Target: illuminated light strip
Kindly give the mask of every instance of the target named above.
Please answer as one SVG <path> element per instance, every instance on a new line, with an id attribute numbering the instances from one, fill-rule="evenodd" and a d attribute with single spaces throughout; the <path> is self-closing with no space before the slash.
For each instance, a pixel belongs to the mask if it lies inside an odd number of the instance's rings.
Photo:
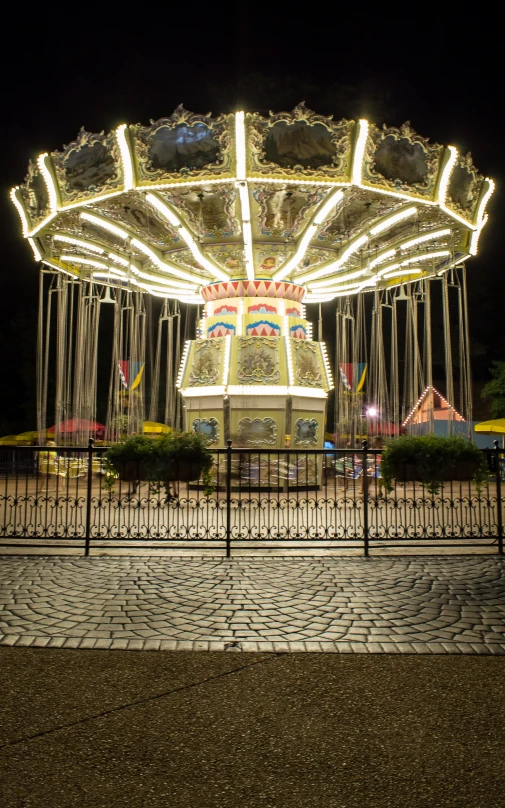
<path id="1" fill-rule="evenodd" d="M 419 261 L 424 261 L 429 260 L 433 258 L 446 257 L 452 253 L 448 250 L 443 250 L 441 251 L 434 251 L 436 252 L 422 254 L 405 260 L 400 262 L 400 266 L 405 266 L 409 264 L 418 262 Z"/>
<path id="2" fill-rule="evenodd" d="M 56 234 L 52 237 L 56 241 L 60 241 L 71 244 L 96 253 L 101 254 L 105 252 L 102 248 L 94 245 L 93 243 L 71 237 L 64 235 Z"/>
<path id="3" fill-rule="evenodd" d="M 121 276 L 119 271 L 115 271 L 111 269 L 109 272 L 93 272 L 92 275 L 93 278 L 101 278 L 111 280 L 119 281 L 130 282 L 135 285 L 139 284 L 133 279 L 128 280 L 122 272 Z"/>
<path id="4" fill-rule="evenodd" d="M 286 353 L 288 372 L 288 382 L 291 387 L 294 383 L 294 376 L 292 356 L 290 339 L 288 335 L 284 337 L 285 343 Z"/>
<path id="5" fill-rule="evenodd" d="M 398 199 L 410 202 L 412 202 L 414 198 L 416 205 L 435 206 L 439 204 L 435 201 L 423 198 L 413 197 L 413 195 L 391 191 L 380 188 L 370 185 L 366 185 L 362 184 L 361 187 L 367 190 L 372 191 L 375 193 L 392 197 Z"/>
<path id="6" fill-rule="evenodd" d="M 352 183 L 357 186 L 361 186 L 363 162 L 366 144 L 369 128 L 369 122 L 365 119 L 360 119 L 358 123 L 358 136 L 356 140 L 353 157 L 352 172 Z"/>
<path id="7" fill-rule="evenodd" d="M 316 235 L 318 227 L 323 224 L 331 209 L 337 205 L 343 198 L 344 194 L 340 189 L 330 194 L 328 198 L 316 212 L 313 217 L 300 240 L 295 253 L 273 276 L 274 281 L 279 281 L 291 272 L 303 259 L 311 241 Z"/>
<path id="8" fill-rule="evenodd" d="M 477 255 L 478 245 L 479 240 L 481 232 L 488 220 L 488 215 L 486 214 L 481 222 L 477 230 L 473 231 L 471 235 L 469 250 L 470 255 L 474 256 Z"/>
<path id="9" fill-rule="evenodd" d="M 313 324 L 308 322 L 307 325 L 307 339 L 310 341 L 312 341 L 313 337 Z"/>
<path id="10" fill-rule="evenodd" d="M 225 346 L 224 357 L 223 372 L 222 383 L 225 387 L 228 382 L 230 367 L 231 340 L 231 336 L 229 335 L 225 337 Z"/>
<path id="11" fill-rule="evenodd" d="M 331 286 L 331 284 L 353 279 L 361 276 L 369 271 L 369 267 L 365 267 L 365 268 L 341 275 L 334 275 L 329 279 L 308 284 L 311 289 L 322 288 L 322 287 Z"/>
<path id="12" fill-rule="evenodd" d="M 244 181 L 238 183 L 238 188 L 241 207 L 242 226 L 244 245 L 244 255 L 248 280 L 254 280 L 255 275 L 254 268 L 254 258 L 252 246 L 252 233 L 250 221 L 251 216 L 250 209 L 249 193 L 247 183 Z"/>
<path id="13" fill-rule="evenodd" d="M 199 304 L 201 301 L 200 297 L 189 288 L 182 289 L 169 286 L 156 286 L 157 279 L 152 278 L 152 282 L 144 283 L 138 280 L 138 285 L 144 288 L 156 291 L 169 293 L 172 295 L 178 295 L 182 298 L 189 298 Z"/>
<path id="14" fill-rule="evenodd" d="M 106 264 L 96 260 L 72 255 L 67 255 L 65 254 L 60 256 L 60 260 L 64 261 L 71 264 L 79 264 L 88 265 L 96 268 L 103 269 L 110 271 L 111 268 Z"/>
<path id="15" fill-rule="evenodd" d="M 255 275 L 252 233 L 250 221 L 250 209 L 249 194 L 246 179 L 246 148 L 245 135 L 244 112 L 240 111 L 235 114 L 235 144 L 236 170 L 241 208 L 242 229 L 244 248 L 244 257 L 246 268 L 246 272 L 248 280 L 254 280 Z"/>
<path id="16" fill-rule="evenodd" d="M 306 275 L 298 276 L 296 281 L 302 281 L 306 282 L 314 278 L 332 274 L 337 269 L 345 263 L 349 257 L 368 241 L 369 237 L 377 235 L 392 227 L 399 222 L 415 214 L 417 210 L 416 206 L 411 206 L 388 217 L 369 230 L 369 235 L 364 235 L 354 240 L 344 251 L 338 261 L 334 263 Z M 318 286 L 323 286 L 341 280 L 349 279 L 353 277 L 358 277 L 368 271 L 368 269 L 387 259 L 382 256 L 380 256 L 370 263 L 369 267 L 346 275 L 341 278 L 335 277 L 327 281 L 318 284 Z M 390 250 L 385 256 L 396 252 Z"/>
<path id="17" fill-rule="evenodd" d="M 447 406 L 459 415 L 460 414 L 456 409 L 437 389 L 431 385 L 426 387 L 424 391 L 419 398 L 417 402 L 411 410 L 402 425 L 405 426 L 420 404 L 424 399 L 429 391 L 432 390 L 447 404 Z M 462 420 L 465 421 L 465 419 Z"/>
<path id="18" fill-rule="evenodd" d="M 326 376 L 327 382 L 329 389 L 334 389 L 334 384 L 328 357 L 327 353 L 327 349 L 325 343 L 321 342 L 320 344 L 321 346 Z"/>
<path id="19" fill-rule="evenodd" d="M 23 205 L 18 198 L 17 193 L 19 189 L 18 187 L 11 189 L 10 193 L 10 197 L 17 210 L 21 220 L 22 228 L 22 233 L 25 238 L 29 235 L 29 224 L 26 212 Z"/>
<path id="20" fill-rule="evenodd" d="M 441 206 L 445 206 L 445 202 L 450 178 L 458 157 L 458 150 L 453 146 L 448 146 L 449 153 L 449 157 L 446 162 L 441 175 L 438 190 L 438 202 Z"/>
<path id="21" fill-rule="evenodd" d="M 194 292 L 198 290 L 199 286 L 194 283 L 179 281 L 172 278 L 166 278 L 139 270 L 133 263 L 113 253 L 109 253 L 108 256 L 111 260 L 121 265 L 130 269 L 130 271 L 138 277 L 164 285 L 180 288 L 182 290 Z"/>
<path id="22" fill-rule="evenodd" d="M 409 249 L 414 246 L 425 242 L 451 234 L 450 228 L 444 228 L 446 229 L 441 229 L 410 240 L 399 245 L 399 249 L 403 251 Z"/>
<path id="23" fill-rule="evenodd" d="M 235 142 L 236 164 L 236 174 L 238 180 L 246 180 L 246 150 L 245 135 L 244 112 L 240 111 L 235 114 Z"/>
<path id="24" fill-rule="evenodd" d="M 254 268 L 254 258 L 252 246 L 252 231 L 250 222 L 243 222 L 242 225 L 243 229 L 244 251 L 244 255 L 246 267 L 246 271 L 248 280 L 254 280 L 255 275 Z"/>
<path id="25" fill-rule="evenodd" d="M 371 236 L 377 235 L 392 227 L 397 223 L 413 215 L 417 212 L 417 206 L 411 206 L 400 211 L 388 217 L 371 228 L 369 232 Z"/>
<path id="26" fill-rule="evenodd" d="M 123 239 L 127 239 L 130 235 L 126 231 L 116 225 L 113 224 L 106 219 L 86 212 L 81 212 L 81 218 L 97 226 L 102 228 Z"/>
<path id="27" fill-rule="evenodd" d="M 216 396 L 222 396 L 225 394 L 226 390 L 225 386 L 203 386 L 199 388 L 181 388 L 181 394 L 185 397 Z"/>
<path id="28" fill-rule="evenodd" d="M 315 293 L 307 296 L 307 303 L 318 303 L 331 301 L 336 297 L 356 293 L 369 286 L 375 286 L 377 282 L 377 278 L 375 276 L 374 278 L 368 279 L 358 284 L 353 284 L 342 287 L 336 287 L 333 289 L 327 289 L 325 294 L 319 294 Z"/>
<path id="29" fill-rule="evenodd" d="M 231 183 L 235 180 L 235 177 L 229 176 L 230 177 L 216 179 L 192 180 L 177 182 L 153 183 L 149 183 L 145 185 L 139 185 L 136 187 L 140 190 L 161 190 L 169 188 L 174 188 L 188 186 L 200 186 Z"/>
<path id="30" fill-rule="evenodd" d="M 46 160 L 49 155 L 46 153 L 39 155 L 37 162 L 47 188 L 49 199 L 49 204 L 51 212 L 57 212 L 58 208 L 58 195 L 52 175 L 46 164 Z"/>
<path id="31" fill-rule="evenodd" d="M 390 273 L 383 275 L 383 279 L 389 279 L 406 275 L 416 274 L 420 274 L 424 271 L 420 269 L 410 268 L 400 268 L 400 269 Z"/>
<path id="32" fill-rule="evenodd" d="M 187 362 L 191 345 L 191 341 L 187 340 L 184 347 L 181 363 L 178 374 L 176 382 L 176 387 L 180 388 L 183 378 L 186 367 Z"/>
<path id="33" fill-rule="evenodd" d="M 57 264 L 53 262 L 49 259 L 42 259 L 42 263 L 54 269 L 71 277 L 72 279 L 77 280 L 79 276 L 75 273 L 61 267 Z"/>
<path id="34" fill-rule="evenodd" d="M 299 386 L 289 386 L 287 390 L 287 395 L 296 395 L 302 397 L 327 398 L 327 394 L 325 390 L 319 389 L 308 388 Z"/>
<path id="35" fill-rule="evenodd" d="M 488 220 L 488 215 L 484 213 L 488 201 L 495 189 L 495 182 L 487 177 L 488 187 L 479 204 L 476 217 L 477 229 L 472 233 L 469 250 L 470 255 L 477 255 L 478 244 L 481 232 Z"/>
<path id="36" fill-rule="evenodd" d="M 42 256 L 33 238 L 29 238 L 27 239 L 33 252 L 35 260 L 38 261 L 42 261 Z"/>
<path id="37" fill-rule="evenodd" d="M 89 205 L 121 195 L 125 191 L 121 190 L 119 191 L 115 191 L 100 195 L 91 199 L 89 198 L 73 203 L 62 205 L 60 206 L 59 210 L 64 211 L 77 208 L 85 207 Z"/>
<path id="38" fill-rule="evenodd" d="M 385 267 L 378 272 L 376 277 L 382 276 L 386 273 L 399 268 L 406 266 L 410 264 L 429 260 L 441 257 L 445 257 L 451 254 L 448 250 L 422 254 L 405 260 L 404 261 L 391 264 Z"/>
<path id="39" fill-rule="evenodd" d="M 438 203 L 442 211 L 452 218 L 465 226 L 470 230 L 474 230 L 475 226 L 470 222 L 449 208 L 446 204 L 446 200 L 448 189 L 450 179 L 458 158 L 458 150 L 453 146 L 446 147 L 450 153 L 449 157 L 446 162 L 441 175 L 439 183 L 437 198 Z"/>
<path id="40" fill-rule="evenodd" d="M 341 266 L 350 256 L 356 252 L 368 241 L 368 235 L 363 235 L 354 240 L 344 251 L 337 261 L 320 269 L 297 277 L 296 282 L 306 282 L 315 278 L 330 274 L 333 271 Z"/>
<path id="41" fill-rule="evenodd" d="M 196 293 L 200 287 L 196 284 L 177 280 L 173 278 L 166 278 L 136 269 L 132 264 L 130 267 L 131 271 L 139 278 L 159 284 L 163 287 L 172 287 L 180 289 L 181 293 L 188 292 Z"/>
<path id="42" fill-rule="evenodd" d="M 121 124 L 116 130 L 116 136 L 118 143 L 122 160 L 124 181 L 124 191 L 128 191 L 134 188 L 134 183 L 133 164 L 129 146 L 125 132 L 127 128 L 127 124 Z"/>
<path id="43" fill-rule="evenodd" d="M 136 274 L 140 274 L 137 269 L 132 266 L 129 261 L 119 256 L 112 253 L 108 253 L 108 258 L 117 263 L 121 265 L 126 267 L 130 267 Z"/>
<path id="44" fill-rule="evenodd" d="M 486 178 L 488 183 L 488 187 L 479 204 L 476 217 L 476 222 L 477 226 L 481 225 L 484 221 L 484 215 L 486 206 L 489 200 L 495 189 L 495 184 L 493 180 Z"/>
<path id="45" fill-rule="evenodd" d="M 154 295 L 159 297 L 179 300 L 183 302 L 198 305 L 201 301 L 197 295 L 189 295 L 182 290 L 163 287 L 157 287 L 152 284 L 147 283 L 131 280 L 140 288 L 144 289 Z"/>
<path id="46" fill-rule="evenodd" d="M 349 187 L 350 183 L 347 181 L 324 181 L 304 180 L 280 178 L 268 178 L 260 176 L 248 175 L 248 182 L 261 182 L 261 184 L 277 184 L 284 185 L 288 184 L 297 185 L 312 185 L 317 184 L 318 187 Z"/>
<path id="47" fill-rule="evenodd" d="M 231 276 L 204 255 L 193 236 L 183 224 L 181 220 L 173 210 L 154 194 L 148 193 L 146 196 L 147 201 L 160 212 L 162 216 L 169 221 L 188 246 L 196 260 L 200 263 L 202 267 L 208 271 L 212 276 L 224 281 L 228 281 Z"/>
<path id="48" fill-rule="evenodd" d="M 155 251 L 146 244 L 138 239 L 134 238 L 131 241 L 132 246 L 136 247 L 152 260 L 157 266 L 165 272 L 169 273 L 188 281 L 200 283 L 201 279 L 193 273 L 181 269 L 171 264 L 166 263 Z"/>
<path id="49" fill-rule="evenodd" d="M 386 252 L 378 256 L 374 259 L 370 261 L 370 269 L 386 261 L 390 258 L 394 257 L 396 254 L 396 249 L 391 249 Z"/>
<path id="50" fill-rule="evenodd" d="M 278 395 L 287 396 L 289 387 L 281 385 L 277 386 L 269 385 L 229 385 L 227 391 L 229 395 L 252 396 Z"/>

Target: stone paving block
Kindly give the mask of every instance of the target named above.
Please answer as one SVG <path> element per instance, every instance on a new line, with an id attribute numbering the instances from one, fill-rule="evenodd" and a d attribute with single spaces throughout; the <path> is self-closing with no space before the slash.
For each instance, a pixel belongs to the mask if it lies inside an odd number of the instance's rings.
<path id="1" fill-rule="evenodd" d="M 386 642 L 417 653 L 429 653 L 459 645 L 467 653 L 497 653 L 505 643 L 505 561 L 495 556 L 350 559 L 339 558 L 299 559 L 294 566 L 292 558 L 204 559 L 195 557 L 182 559 L 90 558 L 8 557 L 0 571 L 4 636 L 20 638 L 38 634 L 45 643 L 64 635 L 80 643 L 80 637 L 108 642 L 112 632 L 111 648 L 127 648 L 129 639 L 137 639 L 144 647 L 147 642 L 190 642 L 223 641 L 234 637 L 245 642 L 288 642 L 291 646 L 312 641 L 335 643 L 343 653 L 367 639 L 367 648 Z M 80 583 L 79 591 L 75 590 L 76 574 Z"/>
<path id="2" fill-rule="evenodd" d="M 112 639 L 98 638 L 96 641 L 94 648 L 96 649 L 107 650 L 111 647 L 112 643 Z"/>
<path id="3" fill-rule="evenodd" d="M 50 648 L 57 647 L 55 648 L 60 648 L 64 646 L 66 638 L 64 637 L 52 637 L 49 642 L 47 647 Z"/>
<path id="4" fill-rule="evenodd" d="M 159 639 L 149 639 L 144 642 L 144 650 L 159 650 L 161 645 L 161 640 Z"/>
<path id="5" fill-rule="evenodd" d="M 144 640 L 135 639 L 131 639 L 127 641 L 127 648 L 130 652 L 130 650 L 136 651 L 140 651 L 144 650 L 145 643 Z"/>
<path id="6" fill-rule="evenodd" d="M 50 637 L 37 636 L 39 637 L 35 637 L 31 647 L 46 647 L 50 641 Z"/>
<path id="7" fill-rule="evenodd" d="M 63 647 L 66 648 L 76 649 L 79 648 L 81 642 L 81 638 L 75 637 L 67 637 L 65 640 Z"/>
<path id="8" fill-rule="evenodd" d="M 14 634 L 5 635 L 0 637 L 0 645 L 12 646 L 16 645 L 18 640 L 20 639 L 20 635 L 12 633 Z"/>
<path id="9" fill-rule="evenodd" d="M 479 654 L 486 654 L 490 653 L 489 649 L 487 645 L 483 643 L 471 643 L 473 650 Z"/>
<path id="10" fill-rule="evenodd" d="M 81 640 L 80 645 L 79 647 L 85 649 L 91 649 L 95 647 L 97 640 L 94 638 L 86 637 Z"/>

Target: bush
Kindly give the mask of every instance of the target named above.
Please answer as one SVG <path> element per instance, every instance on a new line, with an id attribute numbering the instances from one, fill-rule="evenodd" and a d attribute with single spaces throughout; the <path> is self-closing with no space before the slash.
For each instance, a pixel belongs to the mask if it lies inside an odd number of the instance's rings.
<path id="1" fill-rule="evenodd" d="M 211 471 L 213 463 L 213 457 L 203 436 L 195 433 L 181 433 L 174 432 L 160 437 L 150 438 L 143 436 L 133 436 L 110 447 L 105 456 L 107 466 L 118 471 L 122 464 L 130 462 L 137 462 L 139 479 L 163 482 L 168 494 L 169 482 L 173 480 L 179 479 L 178 474 L 189 465 L 200 468 L 205 493 L 210 494 L 213 490 L 211 482 Z"/>
<path id="2" fill-rule="evenodd" d="M 437 494 L 443 481 L 453 478 L 457 463 L 468 462 L 475 464 L 474 480 L 478 486 L 488 479 L 487 463 L 483 454 L 473 443 L 462 437 L 445 437 L 434 435 L 425 436 L 405 436 L 392 440 L 383 452 L 381 462 L 381 475 L 387 492 L 392 492 L 392 480 L 400 477 L 405 466 L 415 466 L 415 479 L 427 486 L 429 493 Z"/>

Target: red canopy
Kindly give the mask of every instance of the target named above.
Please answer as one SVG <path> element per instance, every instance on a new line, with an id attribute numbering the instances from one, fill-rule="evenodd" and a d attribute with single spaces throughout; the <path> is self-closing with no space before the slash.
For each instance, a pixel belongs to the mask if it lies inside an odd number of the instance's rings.
<path id="1" fill-rule="evenodd" d="M 105 425 L 85 419 L 70 419 L 63 422 L 58 426 L 61 434 L 72 434 L 78 432 L 89 432 L 99 437 L 103 437 L 105 430 Z M 54 435 L 56 432 L 56 424 L 48 430 L 48 435 Z"/>

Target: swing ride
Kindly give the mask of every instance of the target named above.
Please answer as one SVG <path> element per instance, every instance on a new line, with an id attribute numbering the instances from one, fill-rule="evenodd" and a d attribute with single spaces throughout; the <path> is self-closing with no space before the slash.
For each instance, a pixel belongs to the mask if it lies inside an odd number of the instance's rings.
<path id="1" fill-rule="evenodd" d="M 358 435 L 396 434 L 426 389 L 434 388 L 434 366 L 444 369 L 443 391 L 454 413 L 454 366 L 458 366 L 459 411 L 464 420 L 471 421 L 471 389 L 465 261 L 476 253 L 494 183 L 478 173 L 470 158 L 416 134 L 409 124 L 381 129 L 365 120 L 339 121 L 312 112 L 302 104 L 289 113 L 238 113 L 215 117 L 191 113 L 182 108 L 148 126 L 121 124 L 111 134 L 80 132 L 75 141 L 30 163 L 24 183 L 10 191 L 27 241 L 41 266 L 37 368 L 39 434 L 55 422 L 57 441 L 61 424 L 72 419 L 84 426 L 74 434 L 77 443 L 91 437 L 86 424 L 97 421 L 99 402 L 106 398 L 106 439 L 142 432 L 145 420 L 203 433 L 211 446 L 223 447 L 230 438 L 235 446 L 265 448 L 323 448 L 332 373 L 322 333 L 321 305 L 336 300 L 336 331 L 328 335 L 337 376 L 333 432 L 353 442 Z M 319 304 L 319 329 L 315 340 L 305 307 Z"/>

